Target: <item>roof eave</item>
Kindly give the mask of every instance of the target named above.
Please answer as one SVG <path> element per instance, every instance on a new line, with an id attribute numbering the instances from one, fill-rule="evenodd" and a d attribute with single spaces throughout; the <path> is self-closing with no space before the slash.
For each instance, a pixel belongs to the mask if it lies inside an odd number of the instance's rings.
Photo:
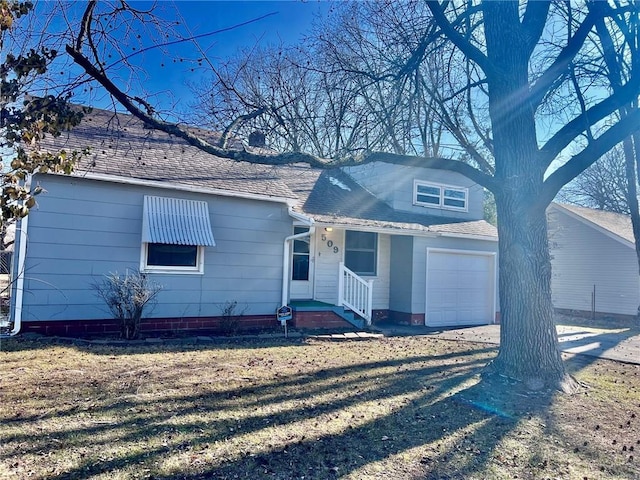
<path id="1" fill-rule="evenodd" d="M 74 178 L 85 178 L 90 180 L 101 181 L 156 188 L 212 195 L 263 201 L 286 204 L 289 208 L 293 206 L 297 203 L 296 199 L 284 197 L 258 194 L 211 188 L 177 184 L 170 184 L 166 182 L 113 175 L 78 171 L 80 172 L 73 172 L 70 176 Z M 57 173 L 46 173 L 50 175 L 66 176 L 68 175 Z"/>
<path id="2" fill-rule="evenodd" d="M 443 237 L 467 239 L 498 242 L 498 238 L 494 236 L 458 233 L 442 232 L 394 227 L 393 226 L 385 227 L 380 227 L 342 223 L 338 221 L 332 222 L 316 220 L 315 225 L 320 228 L 328 227 L 332 227 L 344 229 L 348 229 L 386 234 L 408 235 L 434 238 L 439 237 Z"/>
<path id="3" fill-rule="evenodd" d="M 315 223 L 314 219 L 311 217 L 298 212 L 294 211 L 292 206 L 289 206 L 288 212 L 290 217 L 299 222 L 309 226 L 313 226 Z"/>
<path id="4" fill-rule="evenodd" d="M 556 203 L 552 203 L 549 208 L 553 208 L 562 212 L 566 214 L 570 217 L 581 222 L 582 223 L 593 228 L 603 234 L 609 237 L 630 248 L 635 250 L 635 244 L 608 229 L 607 229 L 588 219 L 564 207 L 560 204 Z"/>
<path id="5" fill-rule="evenodd" d="M 498 243 L 499 239 L 497 236 L 493 236 L 476 234 L 454 233 L 444 232 L 439 232 L 439 236 L 443 237 L 458 238 L 478 240 L 489 241 Z"/>

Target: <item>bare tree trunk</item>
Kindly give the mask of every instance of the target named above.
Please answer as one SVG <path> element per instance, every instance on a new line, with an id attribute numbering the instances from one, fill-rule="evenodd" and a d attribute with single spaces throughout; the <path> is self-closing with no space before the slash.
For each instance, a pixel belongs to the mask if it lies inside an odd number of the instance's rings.
<path id="1" fill-rule="evenodd" d="M 527 39 L 518 28 L 518 4 L 509 2 L 488 2 L 483 4 L 488 55 L 491 64 L 488 69 L 489 109 L 493 131 L 496 179 L 499 187 L 493 190 L 497 206 L 499 243 L 499 284 L 501 312 L 501 345 L 499 354 L 488 370 L 522 382 L 529 389 L 557 388 L 571 392 L 575 384 L 566 373 L 558 347 L 551 296 L 551 272 L 545 206 L 534 206 L 534 199 L 539 197 L 543 188 L 545 166 L 539 159 L 534 108 L 529 99 L 521 94 L 529 89 L 529 50 L 526 46 Z"/>
<path id="2" fill-rule="evenodd" d="M 627 184 L 627 201 L 630 213 L 634 238 L 636 257 L 638 264 L 639 274 L 640 272 L 640 209 L 637 196 L 637 171 L 640 167 L 637 156 L 638 141 L 640 141 L 640 135 L 636 134 L 631 137 L 629 137 L 623 141 L 623 148 L 625 160 L 625 169 Z M 637 311 L 636 319 L 640 318 L 640 304 Z"/>
<path id="3" fill-rule="evenodd" d="M 546 217 L 545 212 L 528 208 L 526 194 L 518 193 L 517 188 L 514 194 L 496 196 L 498 212 L 499 250 L 499 274 L 501 317 L 501 348 L 498 356 L 490 366 L 489 370 L 511 378 L 522 380 L 529 389 L 537 390 L 547 387 L 558 388 L 564 391 L 574 391 L 575 384 L 566 373 L 559 349 L 553 314 L 550 285 L 551 279 L 551 267 L 548 244 Z"/>

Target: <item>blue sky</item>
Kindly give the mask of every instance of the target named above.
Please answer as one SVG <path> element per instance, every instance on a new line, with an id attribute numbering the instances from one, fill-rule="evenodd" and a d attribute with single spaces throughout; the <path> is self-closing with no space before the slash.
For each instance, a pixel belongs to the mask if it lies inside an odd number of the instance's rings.
<path id="1" fill-rule="evenodd" d="M 302 36 L 308 33 L 315 15 L 328 12 L 329 2 L 293 0 L 289 1 L 238 1 L 180 1 L 174 2 L 194 33 L 204 33 L 225 28 L 255 19 L 270 14 L 267 18 L 258 21 L 211 37 L 211 41 L 216 44 L 216 52 L 231 54 L 237 46 L 249 46 L 257 42 L 276 42 L 283 41 L 290 44 L 295 42 Z"/>
<path id="2" fill-rule="evenodd" d="M 306 35 L 310 33 L 315 17 L 326 16 L 330 8 L 330 2 L 317 0 L 265 1 L 191 1 L 157 2 L 156 10 L 162 18 L 174 19 L 176 8 L 188 27 L 178 27 L 183 35 L 201 35 L 221 30 L 225 31 L 199 39 L 199 44 L 206 52 L 208 59 L 215 63 L 234 55 L 241 48 L 250 48 L 256 45 L 266 46 L 272 44 L 296 45 Z M 151 101 L 162 108 L 177 105 L 176 109 L 186 110 L 193 96 L 187 85 L 208 76 L 206 65 L 202 67 L 186 60 L 196 58 L 201 55 L 187 42 L 160 49 L 153 49 L 132 57 L 131 61 L 140 66 L 142 73 L 139 80 L 131 80 L 123 69 L 112 71 L 117 84 L 130 94 L 141 94 L 142 87 L 147 93 L 155 93 Z M 86 97 L 80 91 L 74 101 L 98 107 L 108 107 L 106 95 L 94 90 L 92 96 Z M 153 3 L 131 1 L 131 6 L 139 8 L 147 8 Z M 81 3 L 73 6 L 76 17 L 81 15 L 85 5 Z M 183 57 L 185 62 L 173 61 L 173 57 Z"/>
<path id="3" fill-rule="evenodd" d="M 265 46 L 271 44 L 295 45 L 306 35 L 310 33 L 314 19 L 319 15 L 326 15 L 329 9 L 329 2 L 311 1 L 240 1 L 179 1 L 175 3 L 191 31 L 195 35 L 226 29 L 266 16 L 254 22 L 199 40 L 200 44 L 205 48 L 210 60 L 217 61 L 233 56 L 239 48 L 250 48 L 256 45 Z M 189 96 L 189 88 L 184 88 L 186 82 L 195 79 L 190 69 L 172 68 L 161 72 L 156 63 L 148 62 L 148 69 L 151 81 L 146 87 L 159 91 L 166 87 L 168 80 L 173 87 L 173 94 L 183 90 L 185 96 Z M 195 74 L 206 74 L 206 69 L 196 70 Z"/>

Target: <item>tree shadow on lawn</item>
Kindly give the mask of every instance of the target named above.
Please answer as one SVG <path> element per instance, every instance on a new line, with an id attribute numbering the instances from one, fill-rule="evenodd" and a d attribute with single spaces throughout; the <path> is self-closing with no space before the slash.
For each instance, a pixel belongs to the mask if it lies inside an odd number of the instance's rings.
<path id="1" fill-rule="evenodd" d="M 244 337 L 207 337 L 207 340 L 198 340 L 198 336 L 181 338 L 168 338 L 157 341 L 137 340 L 129 341 L 117 339 L 98 339 L 92 340 L 77 338 L 49 337 L 45 336 L 33 336 L 27 335 L 4 339 L 0 340 L 0 352 L 15 352 L 39 350 L 53 346 L 72 347 L 80 351 L 100 355 L 123 355 L 157 353 L 159 352 L 176 353 L 192 351 L 235 349 L 259 349 L 277 347 L 304 346 L 306 341 L 305 337 L 261 337 L 248 335 Z"/>
<path id="2" fill-rule="evenodd" d="M 395 462 L 402 478 L 441 478 L 440 473 L 453 471 L 460 478 L 477 471 L 490 459 L 494 448 L 524 415 L 544 404 L 538 401 L 528 406 L 522 398 L 494 391 L 485 384 L 476 384 L 477 375 L 496 350 L 488 349 L 447 353 L 440 356 L 419 356 L 383 361 L 369 361 L 345 367 L 321 369 L 302 375 L 289 375 L 243 386 L 185 396 L 172 390 L 152 400 L 136 395 L 112 403 L 107 398 L 90 410 L 91 418 L 118 418 L 111 423 L 92 423 L 47 435 L 35 440 L 30 448 L 23 447 L 29 436 L 12 435 L 2 441 L 19 447 L 6 449 L 5 459 L 12 455 L 44 452 L 64 448 L 72 451 L 88 443 L 99 449 L 117 445 L 123 446 L 112 458 L 102 458 L 95 453 L 77 459 L 75 467 L 47 478 L 79 478 L 112 472 L 128 472 L 146 469 L 153 478 L 329 478 L 367 469 L 416 449 L 421 459 L 405 464 L 400 460 Z M 58 409 L 52 416 L 59 420 L 77 415 L 77 408 Z M 12 423 L 39 422 L 45 417 L 13 419 Z M 171 467 L 160 466 L 169 459 Z"/>
<path id="3" fill-rule="evenodd" d="M 568 373 L 574 373 L 581 369 L 586 367 L 601 358 L 627 363 L 638 363 L 638 347 L 640 340 L 632 341 L 633 337 L 640 336 L 640 332 L 628 328 L 615 331 L 605 331 L 595 332 L 590 330 L 580 331 L 562 332 L 558 334 L 559 347 L 566 355 L 577 355 L 583 358 L 567 366 Z"/>
<path id="4" fill-rule="evenodd" d="M 491 460 L 493 450 L 517 422 L 517 416 L 496 414 L 493 407 L 477 407 L 468 401 L 467 395 L 475 396 L 473 387 L 453 394 L 445 393 L 450 389 L 457 389 L 464 381 L 464 377 L 446 379 L 430 393 L 422 395 L 397 411 L 343 431 L 309 439 L 303 438 L 282 447 L 269 445 L 269 449 L 258 454 L 243 455 L 202 472 L 181 477 L 186 479 L 235 478 L 242 471 L 249 478 L 331 478 L 360 472 L 373 478 L 467 478 Z M 411 455 L 414 449 L 418 449 L 419 461 L 411 460 L 402 466 L 404 453 Z M 376 466 L 382 462 L 388 462 L 384 467 Z M 173 477 L 169 475 L 156 477 L 160 479 Z"/>
<path id="5" fill-rule="evenodd" d="M 106 397 L 101 406 L 96 405 L 98 401 L 93 401 L 87 406 L 70 405 L 56 408 L 42 414 L 2 419 L 5 425 L 26 423 L 51 419 L 61 420 L 66 416 L 70 417 L 81 412 L 89 412 L 93 418 L 115 416 L 128 417 L 126 423 L 141 421 L 161 424 L 168 420 L 209 411 L 213 408 L 241 411 L 290 402 L 303 402 L 325 393 L 328 389 L 347 394 L 341 397 L 336 392 L 336 399 L 316 405 L 301 404 L 304 410 L 285 409 L 277 415 L 285 423 L 298 420 L 305 415 L 320 415 L 346 407 L 355 402 L 357 395 L 365 395 L 369 398 L 382 399 L 386 394 L 384 383 L 390 381 L 395 384 L 397 380 L 390 380 L 388 375 L 378 375 L 376 371 L 386 368 L 399 368 L 436 360 L 455 362 L 455 368 L 466 368 L 486 362 L 485 358 L 471 362 L 461 362 L 466 355 L 480 355 L 491 353 L 493 349 L 489 348 L 462 353 L 449 353 L 437 356 L 423 356 L 375 362 L 368 362 L 350 366 L 323 369 L 311 374 L 290 376 L 217 391 L 208 391 L 195 395 L 183 395 L 179 392 L 163 394 L 161 399 L 151 400 L 138 399 L 134 392 L 122 392 L 127 399 L 111 402 Z M 94 427 L 66 430 L 64 434 L 74 436 L 86 433 L 94 434 L 110 430 L 116 422 L 102 424 L 98 423 Z M 423 375 L 427 378 L 445 375 L 448 370 L 437 367 L 424 367 L 414 371 L 417 378 Z M 261 428 L 260 421 L 270 419 L 270 415 L 253 415 L 248 424 L 253 428 Z M 20 442 L 31 438 L 29 434 L 4 436 L 4 442 Z M 170 402 L 181 407 L 178 413 L 171 409 L 153 408 L 165 405 Z M 163 384 L 171 384 L 171 377 L 167 377 Z M 121 437 L 121 441 L 133 439 L 135 435 L 129 437 Z M 251 431 L 235 429 L 237 434 Z M 217 418 L 214 423 L 225 423 Z M 198 422 L 191 427 L 202 426 Z M 210 437 L 210 441 L 221 440 Z M 231 421 L 231 427 L 237 423 Z"/>

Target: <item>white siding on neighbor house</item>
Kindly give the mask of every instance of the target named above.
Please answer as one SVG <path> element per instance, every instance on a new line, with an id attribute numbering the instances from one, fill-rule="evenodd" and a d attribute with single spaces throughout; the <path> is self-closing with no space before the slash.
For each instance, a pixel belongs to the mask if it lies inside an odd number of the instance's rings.
<path id="1" fill-rule="evenodd" d="M 344 171 L 365 188 L 387 203 L 393 208 L 400 211 L 436 216 L 473 220 L 483 219 L 484 213 L 484 192 L 481 186 L 458 173 L 442 170 L 396 165 L 377 162 L 355 167 L 345 167 Z M 413 204 L 414 179 L 430 183 L 468 188 L 467 211 L 465 212 L 442 208 L 427 207 Z"/>
<path id="2" fill-rule="evenodd" d="M 344 246 L 345 230 L 334 228 L 332 232 L 327 232 L 321 227 L 316 230 L 315 291 L 315 300 L 337 305 L 338 299 L 338 281 L 339 263 L 344 260 Z M 373 279 L 373 309 L 389 309 L 390 261 L 390 236 L 386 234 L 378 234 L 377 271 L 377 276 L 363 276 L 364 279 Z"/>
<path id="3" fill-rule="evenodd" d="M 143 204 L 144 194 L 207 201 L 216 246 L 204 247 L 204 274 L 181 274 L 149 273 L 150 278 L 164 286 L 150 317 L 220 316 L 221 305 L 228 301 L 237 301 L 240 308 L 247 307 L 246 314 L 266 314 L 275 312 L 281 298 L 283 241 L 291 233 L 292 222 L 283 204 L 127 185 L 67 177 L 45 176 L 38 179 L 48 192 L 39 197 L 39 206 L 29 214 L 27 255 L 23 320 L 28 321 L 110 318 L 103 302 L 97 298 L 90 285 L 110 272 L 124 273 L 127 269 L 137 270 L 140 266 Z"/>
<path id="4" fill-rule="evenodd" d="M 555 208 L 551 207 L 548 214 L 550 254 L 552 258 L 552 300 L 555 308 L 586 311 L 592 311 L 592 294 L 595 284 L 596 298 L 595 311 L 602 313 L 636 315 L 640 301 L 640 280 L 636 255 L 633 248 L 625 245 L 590 226 Z"/>

